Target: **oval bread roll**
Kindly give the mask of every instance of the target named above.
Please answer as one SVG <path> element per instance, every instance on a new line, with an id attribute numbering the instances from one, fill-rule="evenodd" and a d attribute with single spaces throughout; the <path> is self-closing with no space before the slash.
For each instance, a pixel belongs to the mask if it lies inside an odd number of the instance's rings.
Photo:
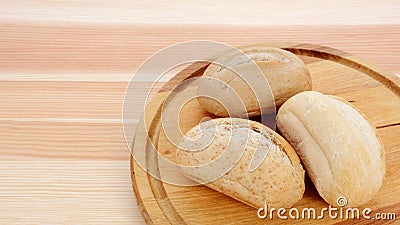
<path id="1" fill-rule="evenodd" d="M 308 91 L 296 95 L 291 98 L 280 108 L 277 118 L 277 124 L 280 131 L 296 150 L 309 176 L 315 185 L 322 198 L 328 203 L 335 206 L 343 206 L 343 202 L 337 205 L 338 198 L 347 198 L 347 207 L 353 207 L 361 205 L 369 201 L 382 185 L 386 169 L 384 149 L 380 140 L 376 135 L 375 128 L 349 103 L 342 98 L 326 95 L 313 91 Z"/>
<path id="2" fill-rule="evenodd" d="M 214 61 L 223 65 L 214 63 L 209 66 L 204 73 L 203 76 L 210 79 L 202 79 L 198 86 L 198 92 L 202 95 L 212 96 L 221 102 L 235 101 L 234 104 L 243 104 L 234 99 L 232 95 L 226 87 L 228 85 L 235 91 L 243 102 L 244 107 L 231 107 L 227 112 L 224 106 L 212 98 L 206 97 L 198 97 L 199 104 L 207 111 L 215 115 L 222 117 L 229 117 L 228 111 L 234 117 L 245 118 L 260 115 L 260 109 L 259 102 L 254 93 L 261 90 L 273 95 L 268 102 L 261 103 L 261 108 L 268 113 L 275 112 L 275 107 L 281 105 L 289 98 L 297 93 L 311 89 L 311 78 L 308 70 L 303 61 L 290 52 L 277 48 L 259 45 L 240 48 L 241 53 L 238 51 L 228 53 L 219 57 Z M 269 89 L 267 82 L 259 82 L 254 85 L 252 90 L 247 82 L 251 80 L 255 81 L 257 75 L 254 71 L 254 61 L 270 85 Z M 239 73 L 244 77 L 245 81 L 238 75 L 234 71 Z M 223 85 L 215 79 L 225 82 Z M 244 57 L 243 53 L 247 55 L 249 57 Z M 227 66 L 233 68 L 228 70 Z"/>
<path id="3" fill-rule="evenodd" d="M 290 207 L 302 198 L 305 189 L 304 178 L 304 171 L 297 155 L 292 147 L 279 135 L 267 127 L 257 122 L 236 118 L 221 118 L 204 122 L 194 127 L 185 134 L 188 139 L 183 140 L 180 145 L 181 149 L 177 149 L 177 162 L 183 166 L 182 171 L 185 176 L 253 207 L 260 208 L 266 203 L 271 207 Z M 208 145 L 196 142 L 202 135 L 214 137 Z M 249 170 L 252 158 L 258 166 L 255 170 Z M 194 151 L 186 151 L 182 149 L 196 150 Z M 204 146 L 200 151 L 198 146 Z"/>

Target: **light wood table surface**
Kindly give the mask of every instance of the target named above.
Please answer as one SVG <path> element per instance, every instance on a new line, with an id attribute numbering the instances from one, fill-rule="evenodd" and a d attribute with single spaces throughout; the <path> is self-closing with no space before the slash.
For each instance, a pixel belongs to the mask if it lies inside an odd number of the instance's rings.
<path id="1" fill-rule="evenodd" d="M 137 208 L 131 185 L 129 166 L 130 154 L 124 139 L 122 127 L 122 106 L 125 90 L 130 79 L 140 64 L 155 52 L 172 44 L 193 40 L 210 40 L 223 42 L 235 46 L 257 42 L 278 41 L 308 42 L 340 49 L 362 57 L 396 73 L 400 74 L 400 3 L 393 1 L 261 1 L 161 1 L 156 3 L 149 1 L 23 1 L 0 1 L 0 224 L 142 224 L 143 220 Z M 140 112 L 135 117 L 140 118 Z"/>

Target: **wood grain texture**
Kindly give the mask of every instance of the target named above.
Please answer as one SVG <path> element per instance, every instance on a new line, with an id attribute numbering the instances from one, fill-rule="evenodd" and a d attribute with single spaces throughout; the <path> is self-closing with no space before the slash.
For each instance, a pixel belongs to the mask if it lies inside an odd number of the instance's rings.
<path id="1" fill-rule="evenodd" d="M 147 223 L 163 224 L 167 221 L 172 224 L 216 224 L 239 223 L 262 224 L 266 222 L 257 218 L 256 210 L 215 191 L 203 186 L 196 186 L 188 187 L 172 185 L 162 181 L 168 177 L 178 177 L 183 175 L 176 171 L 169 172 L 169 168 L 160 163 L 156 152 L 151 150 L 152 144 L 162 156 L 174 162 L 175 148 L 166 137 L 161 120 L 162 102 L 169 93 L 168 88 L 162 88 L 149 104 L 145 114 L 144 120 L 139 123 L 133 147 L 137 157 L 144 155 L 145 162 L 131 161 L 131 166 L 134 190 L 140 202 L 140 209 Z M 400 154 L 400 140 L 396 137 L 400 136 L 400 78 L 381 68 L 342 51 L 315 45 L 301 44 L 280 43 L 271 45 L 280 47 L 301 56 L 318 58 L 325 60 L 314 62 L 308 60 L 307 66 L 310 70 L 313 82 L 313 89 L 328 94 L 341 96 L 350 101 L 366 116 L 377 129 L 378 135 L 382 138 L 387 157 L 387 175 L 382 188 L 375 197 L 361 208 L 369 207 L 377 212 L 398 213 L 398 205 L 400 204 L 399 179 L 397 172 L 400 168 L 397 158 Z M 195 100 L 183 106 L 180 112 L 179 126 L 183 133 L 199 123 L 202 118 L 210 116 L 199 105 Z M 302 200 L 294 205 L 299 209 L 312 206 L 318 212 L 327 205 L 318 194 L 311 182 L 307 179 L 306 192 Z M 173 85 L 192 76 L 200 76 L 204 70 L 205 63 L 189 66 L 170 81 Z M 332 224 L 342 221 L 341 219 L 334 220 L 327 216 L 318 223 L 327 224 Z M 292 220 L 291 223 L 298 224 L 308 223 L 313 224 L 314 220 Z M 275 219 L 273 224 L 286 224 L 286 220 Z M 364 218 L 359 221 L 350 219 L 348 223 L 367 222 Z M 167 83 L 166 87 L 174 87 Z"/>
<path id="2" fill-rule="evenodd" d="M 0 21 L 1 32 L 0 37 L 0 58 L 1 76 L 6 80 L 18 80 L 81 81 L 129 81 L 138 66 L 154 53 L 168 46 L 181 42 L 195 40 L 206 40 L 217 41 L 236 46 L 253 43 L 277 41 L 281 42 L 288 41 L 318 44 L 328 46 L 346 51 L 376 63 L 395 72 L 400 72 L 400 65 L 397 61 L 400 57 L 400 44 L 398 40 L 400 35 L 400 25 L 387 25 L 339 26 L 335 25 L 329 26 L 248 26 L 228 25 L 224 26 L 210 25 L 161 25 L 119 24 L 115 25 L 91 23 L 72 24 L 68 23 L 32 22 L 8 20 Z M 162 81 L 166 81 L 172 76 L 166 76 Z"/>
<path id="3" fill-rule="evenodd" d="M 231 2 L 230 10 L 226 10 L 226 3 L 203 1 L 164 1 L 151 3 L 140 1 L 17 1 L 0 2 L 0 197 L 0 224 L 143 224 L 143 220 L 135 203 L 135 198 L 130 186 L 128 161 L 130 156 L 122 132 L 122 102 L 127 85 L 138 66 L 149 56 L 161 49 L 175 43 L 199 39 L 221 41 L 235 46 L 257 42 L 276 41 L 293 41 L 321 44 L 347 51 L 372 61 L 396 73 L 400 73 L 400 46 L 399 5 L 394 1 L 378 2 L 374 1 L 306 2 L 281 1 L 276 2 Z M 397 138 L 396 134 L 388 127 L 380 130 L 387 139 Z M 361 93 L 352 96 L 358 107 L 363 107 L 364 101 Z M 337 89 L 338 94 L 344 96 L 353 86 L 349 84 Z M 378 126 L 386 126 L 390 119 L 374 116 Z M 136 109 L 135 117 L 138 122 L 143 109 Z M 175 74 L 171 73 L 160 81 L 165 82 Z M 143 91 L 138 82 L 137 97 Z M 379 103 L 378 94 L 371 100 Z M 390 111 L 390 102 L 384 108 Z M 389 148 L 394 148 L 394 144 L 388 143 Z M 157 221 L 164 222 L 161 215 Z M 145 79 L 140 82 L 152 82 Z"/>
<path id="4" fill-rule="evenodd" d="M 129 177 L 129 164 L 127 160 L 122 161 L 108 160 L 46 160 L 1 160 L 0 167 L 0 189 L 1 209 L 0 214 L 1 224 L 108 224 L 112 223 L 129 224 L 142 221 L 140 213 L 134 210 L 136 204 L 133 198 Z"/>
<path id="5" fill-rule="evenodd" d="M 135 0 L 131 1 L 118 0 L 94 1 L 53 1 L 49 0 L 35 1 L 27 1 L 17 0 L 2 5 L 0 12 L 0 18 L 15 19 L 27 19 L 39 21 L 54 21 L 85 22 L 158 24 L 163 23 L 172 24 L 213 24 L 272 25 L 284 25 L 341 24 L 397 24 L 400 18 L 398 14 L 400 7 L 397 1 L 391 0 L 380 1 L 366 0 L 362 1 L 352 0 L 321 1 L 306 0 L 300 1 L 283 0 L 279 1 L 248 1 L 232 0 L 228 3 L 224 1 L 201 0 L 177 1 L 169 1 L 165 0 L 148 2 Z"/>

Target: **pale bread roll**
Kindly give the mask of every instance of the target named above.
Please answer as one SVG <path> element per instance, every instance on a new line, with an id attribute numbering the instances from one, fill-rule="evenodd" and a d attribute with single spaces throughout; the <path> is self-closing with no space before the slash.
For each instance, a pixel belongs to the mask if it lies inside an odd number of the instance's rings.
<path id="1" fill-rule="evenodd" d="M 243 118 L 260 115 L 260 109 L 259 102 L 264 112 L 268 113 L 275 112 L 275 107 L 283 104 L 287 99 L 296 94 L 303 91 L 311 90 L 311 78 L 308 70 L 304 62 L 295 55 L 288 51 L 277 48 L 261 45 L 255 45 L 239 48 L 242 53 L 238 51 L 227 53 L 219 57 L 204 72 L 203 76 L 210 79 L 204 79 L 199 82 L 198 89 L 199 95 L 205 95 L 212 96 L 222 102 L 236 101 L 233 104 L 243 104 L 232 97 L 234 96 L 229 92 L 228 85 L 235 91 L 243 102 L 244 107 L 231 107 L 228 111 L 217 101 L 208 97 L 198 97 L 199 104 L 207 111 L 215 115 L 222 117 L 232 116 Z M 253 69 L 258 66 L 268 82 L 257 82 L 254 86 L 252 90 L 247 82 L 256 79 L 257 73 Z M 261 102 L 253 92 L 263 91 L 261 95 L 266 96 L 264 92 L 268 92 L 270 101 Z M 234 70 L 244 76 L 244 80 L 232 70 Z M 226 83 L 226 84 L 216 81 L 216 79 Z M 249 57 L 243 57 L 243 53 Z M 231 67 L 232 69 L 226 68 Z"/>
<path id="2" fill-rule="evenodd" d="M 338 198 L 346 198 L 348 207 L 354 207 L 367 203 L 380 188 L 384 178 L 386 167 L 384 149 L 379 137 L 377 137 L 375 129 L 352 105 L 342 98 L 326 95 L 313 91 L 308 91 L 296 95 L 289 99 L 280 109 L 277 116 L 277 124 L 280 131 L 296 150 L 309 176 L 315 185 L 322 198 L 328 203 L 335 206 L 341 206 L 343 202 L 337 205 Z"/>
<path id="3" fill-rule="evenodd" d="M 270 207 L 290 207 L 302 198 L 305 189 L 304 178 L 305 173 L 298 157 L 293 148 L 279 135 L 267 127 L 257 122 L 236 118 L 220 118 L 201 123 L 190 130 L 185 135 L 188 139 L 194 141 L 183 140 L 179 145 L 183 148 L 177 150 L 177 162 L 181 165 L 193 167 L 181 168 L 184 175 L 197 182 L 203 183 L 207 186 L 242 202 L 256 208 L 264 207 L 265 202 Z M 196 149 L 205 144 L 196 142 L 202 136 L 213 136 L 215 133 L 214 139 L 205 148 L 193 152 L 189 152 L 181 149 Z M 254 156 L 254 162 L 260 162 L 259 167 L 252 171 L 249 171 L 249 164 Z M 221 167 L 228 168 L 227 164 L 237 162 L 230 171 L 220 174 L 216 174 L 221 172 Z M 209 163 L 219 158 L 215 165 L 205 168 L 198 167 L 200 166 Z M 235 161 L 235 154 L 239 154 L 243 153 L 242 157 Z M 222 155 L 224 151 L 231 151 L 226 156 Z M 211 181 L 212 177 L 216 177 L 218 175 L 223 175 L 216 179 Z M 259 143 L 259 151 L 255 153 Z M 263 156 L 269 150 L 265 158 Z M 201 132 L 199 128 L 201 125 Z"/>

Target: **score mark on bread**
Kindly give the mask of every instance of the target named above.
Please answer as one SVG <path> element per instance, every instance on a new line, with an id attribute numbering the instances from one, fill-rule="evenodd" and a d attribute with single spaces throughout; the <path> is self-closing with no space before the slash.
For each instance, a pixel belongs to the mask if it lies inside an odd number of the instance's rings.
<path id="1" fill-rule="evenodd" d="M 310 177 L 322 198 L 331 205 L 337 206 L 336 200 L 343 195 L 348 201 L 348 207 L 353 207 L 361 205 L 367 202 L 377 193 L 381 186 L 384 178 L 386 168 L 384 151 L 383 146 L 374 128 L 361 114 L 357 109 L 345 100 L 339 97 L 326 95 L 313 91 L 308 91 L 296 95 L 291 98 L 280 108 L 277 118 L 277 124 L 284 137 L 291 143 L 299 155 Z"/>
<path id="2" fill-rule="evenodd" d="M 304 171 L 297 155 L 291 146 L 279 135 L 267 127 L 257 122 L 236 118 L 221 118 L 204 122 L 200 125 L 203 130 L 199 132 L 199 125 L 193 128 L 186 133 L 187 138 L 182 141 L 180 145 L 182 149 L 177 149 L 177 161 L 182 166 L 182 171 L 184 175 L 196 181 L 256 208 L 263 207 L 265 203 L 272 207 L 290 207 L 302 198 L 305 189 L 304 178 Z M 215 132 L 212 143 L 200 151 L 189 151 L 194 148 L 202 143 L 196 143 L 196 139 L 200 140 L 199 135 L 205 135 L 210 131 Z M 249 170 L 251 160 L 259 160 L 259 166 L 253 171 Z M 212 130 L 211 126 L 215 126 Z M 264 154 L 267 150 L 268 154 Z"/>

